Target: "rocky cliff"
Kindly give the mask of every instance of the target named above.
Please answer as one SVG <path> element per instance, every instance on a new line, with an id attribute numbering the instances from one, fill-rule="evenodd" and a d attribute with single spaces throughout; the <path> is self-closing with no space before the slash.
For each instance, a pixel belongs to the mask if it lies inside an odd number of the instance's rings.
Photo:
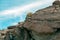
<path id="1" fill-rule="evenodd" d="M 26 20 L 23 22 L 19 22 L 18 25 L 13 26 L 9 26 L 6 30 L 1 30 L 0 33 L 0 40 L 60 40 L 60 1 L 56 0 L 58 1 L 53 2 L 52 6 L 50 6 L 46 8 L 39 10 L 38 10 L 33 14 L 31 13 L 27 14 Z"/>

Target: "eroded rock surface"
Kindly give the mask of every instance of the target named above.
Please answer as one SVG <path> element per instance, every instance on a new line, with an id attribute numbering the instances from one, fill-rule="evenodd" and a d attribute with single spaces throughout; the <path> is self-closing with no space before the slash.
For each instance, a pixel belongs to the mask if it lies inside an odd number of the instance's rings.
<path id="1" fill-rule="evenodd" d="M 38 10 L 33 14 L 29 13 L 27 16 L 25 21 L 23 22 L 17 23 L 19 24 L 14 26 L 10 26 L 5 30 L 1 30 L 0 33 L 0 40 L 60 40 L 60 3 L 59 5 L 60 1 L 56 0 L 58 1 L 56 1 L 52 4 L 53 5 L 46 8 L 39 10 Z"/>

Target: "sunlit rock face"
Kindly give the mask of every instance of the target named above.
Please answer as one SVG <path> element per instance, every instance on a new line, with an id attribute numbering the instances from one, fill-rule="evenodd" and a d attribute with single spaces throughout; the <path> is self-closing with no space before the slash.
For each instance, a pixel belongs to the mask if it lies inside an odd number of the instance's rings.
<path id="1" fill-rule="evenodd" d="M 33 13 L 31 17 L 27 17 L 28 19 L 26 20 L 29 20 L 25 22 L 24 27 L 26 27 L 26 28 L 34 31 L 40 33 L 55 33 L 53 32 L 57 31 L 58 28 L 60 28 L 60 5 L 59 7 L 60 3 L 59 5 L 60 1 L 55 1 L 52 6 L 50 6 L 41 10 L 36 11 L 34 14 Z M 58 3 L 57 4 L 57 2 L 58 2 Z"/>
<path id="2" fill-rule="evenodd" d="M 5 30 L 1 30 L 0 33 L 0 40 L 60 40 L 60 5 L 59 7 L 60 3 L 59 5 L 60 1 L 56 1 L 52 4 L 53 5 L 46 8 L 39 10 L 38 10 L 33 14 L 31 13 L 27 14 L 26 19 L 24 22 L 19 22 L 18 25 L 10 26 Z M 59 3 L 56 3 L 57 2 Z"/>

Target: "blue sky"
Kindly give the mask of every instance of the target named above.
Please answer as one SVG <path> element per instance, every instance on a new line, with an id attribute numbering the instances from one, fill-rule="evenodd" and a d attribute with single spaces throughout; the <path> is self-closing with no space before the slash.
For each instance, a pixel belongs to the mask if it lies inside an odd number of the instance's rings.
<path id="1" fill-rule="evenodd" d="M 6 29 L 7 27 L 11 25 L 15 25 L 19 22 L 20 22 L 24 21 L 26 16 L 28 12 L 30 12 L 34 13 L 36 10 L 44 8 L 49 6 L 53 4 L 51 3 L 55 0 L 0 0 L 0 31 L 2 29 Z"/>

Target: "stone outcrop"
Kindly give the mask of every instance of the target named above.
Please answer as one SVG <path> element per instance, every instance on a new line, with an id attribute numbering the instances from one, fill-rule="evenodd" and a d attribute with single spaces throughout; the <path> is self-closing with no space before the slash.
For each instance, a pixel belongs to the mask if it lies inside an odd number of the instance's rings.
<path id="1" fill-rule="evenodd" d="M 50 6 L 46 8 L 39 10 L 38 10 L 33 14 L 31 13 L 27 14 L 26 20 L 23 22 L 19 22 L 18 25 L 13 26 L 9 26 L 6 30 L 1 30 L 0 33 L 0 40 L 60 40 L 60 3 L 59 5 L 60 1 L 56 0 L 58 1 L 53 2 L 52 6 Z"/>
<path id="2" fill-rule="evenodd" d="M 34 14 L 33 13 L 31 17 L 28 17 L 28 19 L 27 19 L 28 21 L 25 22 L 24 27 L 26 27 L 27 29 L 33 30 L 39 33 L 53 33 L 53 32 L 57 31 L 58 28 L 60 28 L 60 7 L 58 6 L 58 9 L 55 9 L 55 6 L 53 5 L 44 9 L 36 11 Z M 57 8 L 57 7 L 56 8 Z"/>

